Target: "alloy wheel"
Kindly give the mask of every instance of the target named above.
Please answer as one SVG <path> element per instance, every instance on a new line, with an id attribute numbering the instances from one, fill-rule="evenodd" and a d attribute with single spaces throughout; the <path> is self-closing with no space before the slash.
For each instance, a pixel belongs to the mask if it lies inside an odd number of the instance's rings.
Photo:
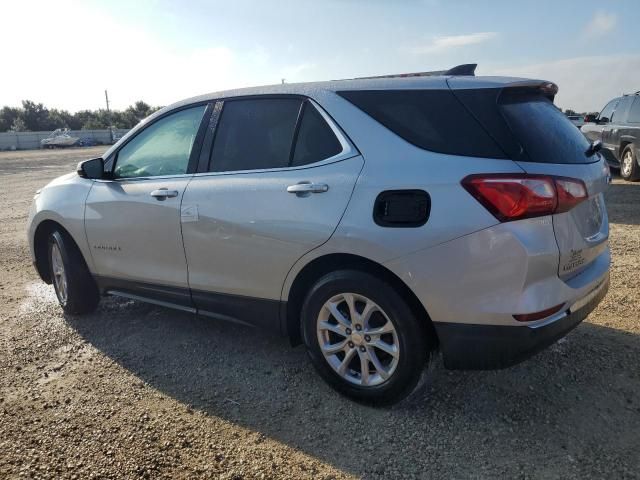
<path id="1" fill-rule="evenodd" d="M 53 243 L 51 250 L 51 261 L 53 277 L 59 299 L 62 304 L 66 303 L 67 299 L 67 281 L 65 269 L 60 250 L 57 244 Z"/>
<path id="2" fill-rule="evenodd" d="M 341 293 L 328 299 L 321 309 L 317 319 L 317 338 L 324 357 L 334 371 L 343 379 L 354 384 L 367 387 L 379 385 L 387 381 L 395 373 L 401 353 L 397 333 L 394 325 L 382 308 L 365 296 L 353 293 Z"/>
<path id="3" fill-rule="evenodd" d="M 628 177 L 632 174 L 633 161 L 634 161 L 632 152 L 628 149 L 623 156 L 621 168 L 621 172 L 624 177 Z"/>

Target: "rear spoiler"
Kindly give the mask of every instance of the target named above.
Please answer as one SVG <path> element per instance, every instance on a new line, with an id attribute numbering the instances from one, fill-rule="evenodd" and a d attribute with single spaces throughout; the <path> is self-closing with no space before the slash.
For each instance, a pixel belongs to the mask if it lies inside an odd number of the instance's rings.
<path id="1" fill-rule="evenodd" d="M 490 77 L 482 77 L 487 80 L 486 83 L 480 83 L 468 81 L 463 77 L 452 78 L 446 79 L 449 89 L 456 90 L 490 88 L 499 89 L 502 91 L 511 91 L 515 93 L 519 92 L 526 93 L 538 93 L 553 101 L 558 91 L 558 87 L 555 83 L 544 80 L 518 79 L 509 79 L 512 81 L 506 81 L 500 80 L 496 82 Z"/>
<path id="2" fill-rule="evenodd" d="M 463 64 L 454 67 L 447 70 L 435 71 L 420 72 L 397 74 L 391 74 L 378 76 L 360 77 L 355 78 L 352 80 L 378 79 L 389 78 L 403 78 L 414 77 L 437 76 L 475 76 L 475 71 L 477 67 L 477 64 Z"/>

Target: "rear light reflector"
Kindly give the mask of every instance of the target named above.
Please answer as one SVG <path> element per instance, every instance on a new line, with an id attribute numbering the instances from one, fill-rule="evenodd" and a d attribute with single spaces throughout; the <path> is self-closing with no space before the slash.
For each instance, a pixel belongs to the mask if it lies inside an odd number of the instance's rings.
<path id="1" fill-rule="evenodd" d="M 548 317 L 560 311 L 564 305 L 564 303 L 552 307 L 538 312 L 526 314 L 517 314 L 513 315 L 514 319 L 520 322 L 528 322 L 543 319 Z"/>
<path id="2" fill-rule="evenodd" d="M 549 215 L 568 211 L 587 198 L 587 192 L 584 183 L 578 179 L 541 175 L 519 174 L 480 174 L 469 176 L 462 180 L 463 187 L 499 220 L 503 222 Z"/>

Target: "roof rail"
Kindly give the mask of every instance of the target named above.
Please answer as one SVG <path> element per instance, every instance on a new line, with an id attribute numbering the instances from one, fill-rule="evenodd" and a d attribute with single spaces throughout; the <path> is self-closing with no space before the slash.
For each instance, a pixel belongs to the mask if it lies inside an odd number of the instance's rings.
<path id="1" fill-rule="evenodd" d="M 478 64 L 462 64 L 447 70 L 420 72 L 397 74 L 391 74 L 378 76 L 358 77 L 353 79 L 357 80 L 391 78 L 423 77 L 426 76 L 441 76 L 445 75 L 466 76 L 475 76 L 475 70 Z"/>

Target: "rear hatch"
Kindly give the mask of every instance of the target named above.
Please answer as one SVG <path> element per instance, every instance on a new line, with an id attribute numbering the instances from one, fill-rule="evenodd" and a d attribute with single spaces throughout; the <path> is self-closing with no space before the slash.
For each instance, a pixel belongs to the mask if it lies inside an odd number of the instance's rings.
<path id="1" fill-rule="evenodd" d="M 566 280 L 578 274 L 589 266 L 607 246 L 608 230 L 608 221 L 603 195 L 609 183 L 609 170 L 600 154 L 588 154 L 589 143 L 583 135 L 553 103 L 553 97 L 558 88 L 551 83 L 539 81 L 521 81 L 499 86 L 491 85 L 486 88 L 471 88 L 471 84 L 463 78 L 460 82 L 455 77 L 448 80 L 450 86 L 458 98 L 502 148 L 526 173 L 568 178 L 581 180 L 586 188 L 586 199 L 567 212 L 553 214 L 552 221 L 560 255 L 558 275 Z"/>

